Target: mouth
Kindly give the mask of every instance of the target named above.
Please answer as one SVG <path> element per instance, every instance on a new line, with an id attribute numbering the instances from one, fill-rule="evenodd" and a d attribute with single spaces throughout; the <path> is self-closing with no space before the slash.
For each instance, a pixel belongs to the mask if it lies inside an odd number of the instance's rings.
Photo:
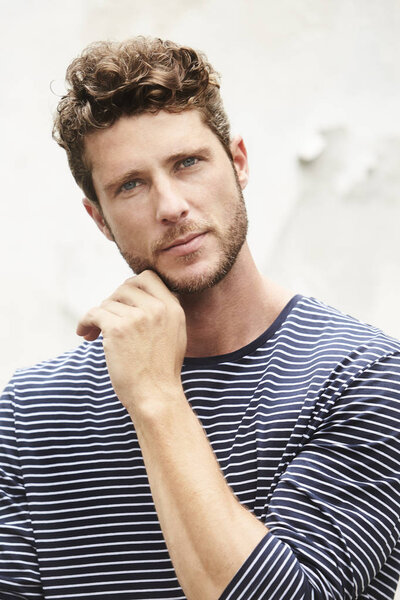
<path id="1" fill-rule="evenodd" d="M 202 243 L 205 236 L 206 236 L 206 232 L 202 233 L 192 233 L 182 237 L 175 240 L 171 244 L 166 247 L 162 249 L 162 253 L 167 253 L 172 254 L 178 256 L 183 256 L 190 253 L 194 252 L 199 249 Z"/>

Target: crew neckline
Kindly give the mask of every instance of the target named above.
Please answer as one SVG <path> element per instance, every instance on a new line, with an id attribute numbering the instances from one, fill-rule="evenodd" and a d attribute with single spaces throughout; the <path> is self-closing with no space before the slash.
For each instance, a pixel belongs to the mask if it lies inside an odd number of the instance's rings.
<path id="1" fill-rule="evenodd" d="M 249 355 L 262 345 L 275 334 L 299 300 L 303 298 L 302 294 L 297 294 L 293 296 L 270 326 L 259 336 L 254 340 L 239 349 L 229 353 L 218 355 L 199 357 L 184 357 L 183 366 L 192 366 L 207 365 L 238 360 L 244 356 Z"/>

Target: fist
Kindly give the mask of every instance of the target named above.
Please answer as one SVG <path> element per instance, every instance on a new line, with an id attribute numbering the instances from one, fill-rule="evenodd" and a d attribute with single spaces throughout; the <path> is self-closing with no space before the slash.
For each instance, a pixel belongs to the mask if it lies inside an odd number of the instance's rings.
<path id="1" fill-rule="evenodd" d="M 184 312 L 178 300 L 153 271 L 144 271 L 139 275 L 128 279 L 108 298 L 102 302 L 100 306 L 92 308 L 80 321 L 77 328 L 77 334 L 92 342 L 102 332 L 104 350 L 111 380 L 116 393 L 129 412 L 133 411 L 138 403 L 149 402 L 163 391 L 182 390 L 180 376 L 181 368 L 186 349 L 186 325 Z"/>

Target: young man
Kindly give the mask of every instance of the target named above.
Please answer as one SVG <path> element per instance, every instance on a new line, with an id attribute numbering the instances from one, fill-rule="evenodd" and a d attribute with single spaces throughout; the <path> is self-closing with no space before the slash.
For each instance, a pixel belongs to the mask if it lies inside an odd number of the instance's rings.
<path id="1" fill-rule="evenodd" d="M 69 93 L 61 100 L 55 126 L 56 139 L 66 149 L 72 172 L 85 194 L 84 206 L 104 235 L 116 244 L 136 275 L 83 317 L 76 332 L 87 340 L 75 351 L 15 374 L 2 398 L 0 596 L 5 598 L 251 600 L 349 599 L 380 600 L 393 598 L 399 572 L 399 479 L 400 343 L 312 299 L 292 295 L 262 277 L 255 267 L 246 242 L 247 220 L 242 193 L 247 181 L 247 156 L 242 138 L 231 139 L 215 72 L 200 53 L 168 42 L 138 38 L 123 44 L 100 43 L 88 48 L 68 69 Z"/>

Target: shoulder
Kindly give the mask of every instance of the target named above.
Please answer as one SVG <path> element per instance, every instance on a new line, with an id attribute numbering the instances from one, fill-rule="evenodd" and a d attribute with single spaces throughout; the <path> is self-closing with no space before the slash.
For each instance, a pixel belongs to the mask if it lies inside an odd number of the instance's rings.
<path id="1" fill-rule="evenodd" d="M 358 355 L 368 357 L 369 362 L 387 356 L 400 354 L 400 341 L 386 334 L 378 328 L 357 319 L 319 301 L 314 298 L 306 297 L 301 297 L 292 310 L 286 322 L 288 327 L 298 339 L 299 343 L 308 344 L 325 353 L 345 357 L 350 355 L 354 358 Z"/>
<path id="2" fill-rule="evenodd" d="M 319 393 L 328 392 L 331 396 L 339 393 L 347 386 L 351 385 L 362 374 L 371 374 L 371 369 L 378 366 L 389 378 L 390 382 L 396 385 L 400 380 L 400 342 L 374 327 L 325 304 L 313 298 L 299 296 L 281 327 L 274 345 L 275 354 L 281 362 L 307 377 L 311 387 Z"/>
<path id="3" fill-rule="evenodd" d="M 110 387 L 110 383 L 101 337 L 93 342 L 85 342 L 77 347 L 54 358 L 40 362 L 30 367 L 16 370 L 5 391 L 16 396 L 34 395 L 39 394 L 43 395 L 47 392 L 52 392 L 68 390 L 82 390 L 106 385 Z"/>

